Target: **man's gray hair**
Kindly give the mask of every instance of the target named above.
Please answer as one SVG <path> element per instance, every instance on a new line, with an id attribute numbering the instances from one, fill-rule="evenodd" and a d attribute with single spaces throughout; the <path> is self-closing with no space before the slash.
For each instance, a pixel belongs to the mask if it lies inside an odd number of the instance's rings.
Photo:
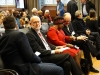
<path id="1" fill-rule="evenodd" d="M 82 15 L 82 11 L 78 10 L 75 12 L 75 17 L 78 17 L 81 13 Z"/>
<path id="2" fill-rule="evenodd" d="M 71 16 L 72 15 L 68 12 L 66 12 L 65 14 L 64 12 L 64 17 L 67 15 Z"/>

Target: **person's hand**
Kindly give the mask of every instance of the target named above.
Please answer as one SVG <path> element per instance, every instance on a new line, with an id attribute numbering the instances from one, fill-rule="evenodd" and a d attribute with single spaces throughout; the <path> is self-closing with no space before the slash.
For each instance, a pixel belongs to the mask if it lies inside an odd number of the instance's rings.
<path id="1" fill-rule="evenodd" d="M 75 41 L 76 37 L 74 36 L 70 36 L 70 39 L 74 41 Z"/>
<path id="2" fill-rule="evenodd" d="M 77 37 L 77 40 L 81 40 L 85 41 L 89 38 L 83 35 L 81 35 Z"/>
<path id="3" fill-rule="evenodd" d="M 74 45 L 70 44 L 66 44 L 66 47 L 74 47 Z"/>
<path id="4" fill-rule="evenodd" d="M 56 49 L 55 52 L 55 54 L 58 54 L 62 52 L 58 49 Z"/>
<path id="5" fill-rule="evenodd" d="M 56 46 L 56 49 L 60 49 L 66 47 L 64 46 Z"/>
<path id="6" fill-rule="evenodd" d="M 86 31 L 87 36 L 88 34 L 89 36 L 91 32 L 88 28 Z"/>
<path id="7" fill-rule="evenodd" d="M 57 11 L 57 15 L 61 14 L 60 13 L 60 11 Z"/>

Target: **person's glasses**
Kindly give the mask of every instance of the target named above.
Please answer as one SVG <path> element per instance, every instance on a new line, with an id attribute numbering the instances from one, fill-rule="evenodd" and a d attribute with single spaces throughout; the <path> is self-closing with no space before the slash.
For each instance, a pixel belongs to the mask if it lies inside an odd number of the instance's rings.
<path id="1" fill-rule="evenodd" d="M 33 22 L 33 24 L 41 23 L 39 22 L 41 21 L 37 21 Z"/>

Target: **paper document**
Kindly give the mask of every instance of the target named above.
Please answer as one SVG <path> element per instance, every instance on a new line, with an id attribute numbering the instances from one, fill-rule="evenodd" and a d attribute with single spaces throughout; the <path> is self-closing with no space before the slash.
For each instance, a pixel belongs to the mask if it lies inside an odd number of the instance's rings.
<path id="1" fill-rule="evenodd" d="M 60 49 L 59 49 L 62 53 L 64 50 L 71 49 L 69 47 L 65 47 Z"/>
<path id="2" fill-rule="evenodd" d="M 38 56 L 42 53 L 39 52 L 37 51 L 34 53 Z"/>

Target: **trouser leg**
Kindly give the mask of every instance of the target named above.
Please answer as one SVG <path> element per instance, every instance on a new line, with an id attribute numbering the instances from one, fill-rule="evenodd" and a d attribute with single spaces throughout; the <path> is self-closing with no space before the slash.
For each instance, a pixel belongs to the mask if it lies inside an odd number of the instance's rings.
<path id="1" fill-rule="evenodd" d="M 74 60 L 70 55 L 68 59 L 68 60 L 71 64 L 71 69 L 72 75 L 81 75 L 82 74 L 82 70 L 81 70 L 79 66 L 78 68 L 78 66 Z"/>
<path id="2" fill-rule="evenodd" d="M 91 66 L 93 65 L 92 60 L 90 54 L 89 48 L 86 46 L 85 45 L 83 50 L 82 48 L 84 54 L 84 58 L 87 59 L 88 64 Z"/>
<path id="3" fill-rule="evenodd" d="M 96 43 L 96 48 L 99 52 L 100 50 L 100 34 L 97 32 L 91 32 L 91 35 L 95 37 L 93 38 Z M 91 40 L 91 37 L 90 38 Z"/>
<path id="4" fill-rule="evenodd" d="M 41 75 L 64 75 L 63 69 L 60 67 L 54 64 L 48 63 L 40 63 L 39 65 L 41 69 Z"/>

